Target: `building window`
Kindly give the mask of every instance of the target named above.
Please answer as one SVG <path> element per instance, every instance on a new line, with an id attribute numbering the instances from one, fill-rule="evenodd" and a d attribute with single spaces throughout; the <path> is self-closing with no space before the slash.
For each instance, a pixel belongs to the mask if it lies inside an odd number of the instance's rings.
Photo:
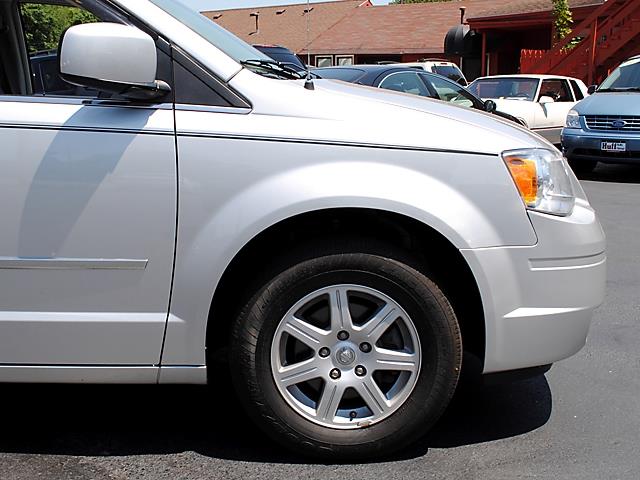
<path id="1" fill-rule="evenodd" d="M 333 66 L 333 60 L 332 56 L 316 56 L 316 66 L 319 67 L 329 67 Z"/>
<path id="2" fill-rule="evenodd" d="M 351 55 L 347 55 L 343 56 L 336 56 L 336 65 L 341 66 L 353 65 L 354 61 L 354 57 Z"/>

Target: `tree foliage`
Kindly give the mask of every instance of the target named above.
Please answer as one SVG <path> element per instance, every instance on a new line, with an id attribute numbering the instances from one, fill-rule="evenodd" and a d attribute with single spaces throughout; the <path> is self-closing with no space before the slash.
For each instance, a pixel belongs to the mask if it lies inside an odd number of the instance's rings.
<path id="1" fill-rule="evenodd" d="M 573 21 L 571 12 L 568 4 L 568 0 L 553 0 L 553 13 L 555 33 L 555 42 L 561 40 L 571 33 Z"/>
<path id="2" fill-rule="evenodd" d="M 77 24 L 93 22 L 97 21 L 96 17 L 89 12 L 80 8 L 66 6 L 42 4 L 22 4 L 21 9 L 22 19 L 27 45 L 31 53 L 36 51 L 57 49 L 60 38 L 66 29 Z"/>

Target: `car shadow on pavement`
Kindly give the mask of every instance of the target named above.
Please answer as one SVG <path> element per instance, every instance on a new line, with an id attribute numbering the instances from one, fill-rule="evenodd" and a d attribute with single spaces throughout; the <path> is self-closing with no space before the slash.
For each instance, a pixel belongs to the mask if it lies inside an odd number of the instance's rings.
<path id="1" fill-rule="evenodd" d="M 552 409 L 552 394 L 545 376 L 541 375 L 529 379 L 507 384 L 470 388 L 455 396 L 450 406 L 436 426 L 425 437 L 424 442 L 431 448 L 449 448 L 492 441 L 512 437 L 530 432 L 544 425 L 550 417 Z"/>
<path id="2" fill-rule="evenodd" d="M 612 165 L 599 163 L 593 171 L 588 173 L 577 173 L 578 178 L 582 180 L 617 183 L 640 183 L 640 165 L 620 164 Z"/>
<path id="3" fill-rule="evenodd" d="M 305 458 L 284 451 L 254 427 L 227 386 L 218 389 L 201 386 L 122 386 L 100 385 L 38 385 L 4 384 L 0 388 L 4 417 L 0 431 L 0 452 L 28 454 L 82 456 L 161 455 L 193 451 L 204 456 L 232 460 L 267 463 L 308 463 Z M 422 457 L 432 448 L 447 448 L 512 437 L 532 431 L 546 423 L 551 413 L 551 394 L 545 376 L 507 385 L 471 389 L 455 398 L 444 416 L 426 437 L 401 453 L 376 461 L 391 461 Z"/>

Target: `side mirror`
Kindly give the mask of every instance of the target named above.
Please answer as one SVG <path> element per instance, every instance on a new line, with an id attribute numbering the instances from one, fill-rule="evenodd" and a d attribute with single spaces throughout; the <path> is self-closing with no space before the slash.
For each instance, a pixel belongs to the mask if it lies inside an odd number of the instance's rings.
<path id="1" fill-rule="evenodd" d="M 541 104 L 543 104 L 554 103 L 555 101 L 552 97 L 544 95 L 540 97 L 539 102 Z"/>
<path id="2" fill-rule="evenodd" d="M 590 85 L 587 90 L 587 93 L 590 95 L 596 92 L 598 85 Z"/>
<path id="3" fill-rule="evenodd" d="M 163 97 L 172 90 L 166 82 L 156 80 L 157 68 L 157 56 L 155 43 L 151 37 L 135 27 L 111 23 L 90 23 L 70 27 L 62 37 L 60 51 L 60 71 L 62 79 L 72 84 L 118 94 L 125 98 L 135 100 L 153 100 Z"/>
<path id="4" fill-rule="evenodd" d="M 493 113 L 496 109 L 497 107 L 496 103 L 492 100 L 486 100 L 484 103 L 484 110 L 489 113 Z"/>

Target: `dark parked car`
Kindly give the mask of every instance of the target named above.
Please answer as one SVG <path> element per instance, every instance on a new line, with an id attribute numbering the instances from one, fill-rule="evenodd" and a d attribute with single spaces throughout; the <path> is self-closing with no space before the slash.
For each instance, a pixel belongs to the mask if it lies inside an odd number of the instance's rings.
<path id="1" fill-rule="evenodd" d="M 34 53 L 30 57 L 32 84 L 34 94 L 46 96 L 66 96 L 70 95 L 79 96 L 92 96 L 97 95 L 97 90 L 72 85 L 61 78 L 57 50 L 50 51 L 42 51 Z"/>
<path id="2" fill-rule="evenodd" d="M 35 94 L 42 94 L 65 95 L 74 93 L 75 87 L 62 80 L 59 74 L 59 69 L 58 56 L 56 51 L 44 51 L 36 53 L 30 57 L 32 75 L 33 77 L 33 89 Z"/>
<path id="3" fill-rule="evenodd" d="M 280 63 L 289 67 L 298 72 L 302 72 L 306 70 L 306 66 L 295 53 L 283 46 L 265 45 L 253 45 L 253 47 Z"/>
<path id="4" fill-rule="evenodd" d="M 313 69 L 313 73 L 321 78 L 340 80 L 353 83 L 398 91 L 436 99 L 453 103 L 462 106 L 489 112 L 517 123 L 523 125 L 521 121 L 512 115 L 495 110 L 495 103 L 491 101 L 483 101 L 475 96 L 459 84 L 440 75 L 418 70 L 416 68 L 388 65 L 356 65 L 348 66 L 319 68 Z"/>

